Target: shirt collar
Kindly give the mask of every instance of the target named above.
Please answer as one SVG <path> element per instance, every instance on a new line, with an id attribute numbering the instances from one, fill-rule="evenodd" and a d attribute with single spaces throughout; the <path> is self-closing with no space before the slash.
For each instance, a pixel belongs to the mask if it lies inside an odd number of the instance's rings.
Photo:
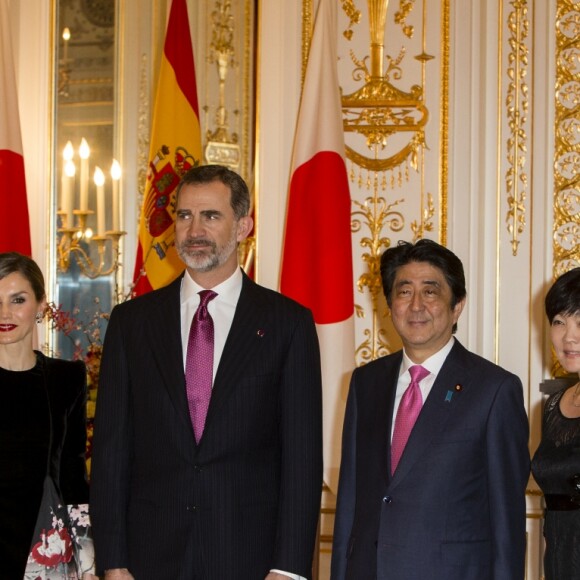
<path id="1" fill-rule="evenodd" d="M 448 342 L 444 347 L 420 364 L 432 374 L 436 376 L 439 372 L 445 361 L 455 342 L 454 336 L 451 336 Z M 406 372 L 414 364 L 403 349 L 403 359 L 399 375 L 400 376 Z"/>
<path id="2" fill-rule="evenodd" d="M 242 288 L 243 280 L 242 270 L 238 267 L 230 277 L 211 289 L 219 295 L 220 301 L 236 305 Z M 185 270 L 181 287 L 181 304 L 193 300 L 199 303 L 199 298 L 198 293 L 205 289 L 193 280 L 187 270 Z"/>

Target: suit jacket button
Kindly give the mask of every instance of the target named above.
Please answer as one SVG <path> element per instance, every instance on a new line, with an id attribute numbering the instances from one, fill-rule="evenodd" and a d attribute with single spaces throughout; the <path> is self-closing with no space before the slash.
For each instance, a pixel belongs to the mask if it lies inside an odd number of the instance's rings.
<path id="1" fill-rule="evenodd" d="M 385 504 L 389 504 L 392 503 L 392 497 L 390 496 L 386 496 L 382 498 L 382 500 Z"/>

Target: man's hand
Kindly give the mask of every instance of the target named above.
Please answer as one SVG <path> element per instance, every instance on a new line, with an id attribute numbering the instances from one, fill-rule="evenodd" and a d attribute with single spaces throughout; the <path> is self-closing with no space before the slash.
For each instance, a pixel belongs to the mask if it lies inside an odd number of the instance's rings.
<path id="1" fill-rule="evenodd" d="M 106 570 L 104 578 L 106 580 L 134 580 L 133 575 L 129 572 L 127 568 L 120 568 L 118 569 L 114 569 Z"/>
<path id="2" fill-rule="evenodd" d="M 289 577 L 280 573 L 270 572 L 265 579 L 266 580 L 289 580 Z"/>

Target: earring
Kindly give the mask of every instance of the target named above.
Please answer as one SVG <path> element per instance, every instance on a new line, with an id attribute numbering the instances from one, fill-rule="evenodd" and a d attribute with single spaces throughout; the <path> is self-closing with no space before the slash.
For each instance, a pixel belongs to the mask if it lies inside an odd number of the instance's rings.
<path id="1" fill-rule="evenodd" d="M 40 313 L 40 312 L 36 314 L 35 319 L 37 324 L 40 324 L 42 321 L 43 317 L 43 313 Z"/>

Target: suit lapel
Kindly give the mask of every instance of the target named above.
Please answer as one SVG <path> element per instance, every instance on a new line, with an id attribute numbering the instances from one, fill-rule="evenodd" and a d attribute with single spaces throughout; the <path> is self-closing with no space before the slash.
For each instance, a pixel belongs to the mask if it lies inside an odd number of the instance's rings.
<path id="1" fill-rule="evenodd" d="M 379 451 L 384 479 L 388 482 L 391 478 L 391 447 L 390 443 L 391 439 L 392 426 L 394 419 L 393 415 L 397 384 L 400 368 L 402 361 L 402 351 L 400 351 L 384 359 L 385 363 L 385 367 L 379 368 L 376 377 L 376 395 L 372 399 L 372 404 L 376 406 L 376 420 L 372 430 L 379 435 L 380 447 Z"/>
<path id="2" fill-rule="evenodd" d="M 162 379 L 163 386 L 167 391 L 175 409 L 181 421 L 193 435 L 187 400 L 183 363 L 183 359 L 181 339 L 180 300 L 181 276 L 165 288 L 154 295 L 154 300 L 148 307 L 146 315 L 150 321 L 148 328 L 150 344 L 156 345 L 152 354 Z"/>
<path id="3" fill-rule="evenodd" d="M 415 425 L 412 431 L 396 471 L 392 479 L 392 484 L 396 486 L 409 472 L 415 463 L 427 452 L 431 443 L 438 435 L 444 431 L 448 419 L 456 406 L 459 398 L 469 386 L 471 379 L 468 366 L 465 362 L 465 349 L 456 339 L 455 344 L 447 357 L 425 402 Z M 455 386 L 460 384 L 461 390 L 457 391 Z"/>

